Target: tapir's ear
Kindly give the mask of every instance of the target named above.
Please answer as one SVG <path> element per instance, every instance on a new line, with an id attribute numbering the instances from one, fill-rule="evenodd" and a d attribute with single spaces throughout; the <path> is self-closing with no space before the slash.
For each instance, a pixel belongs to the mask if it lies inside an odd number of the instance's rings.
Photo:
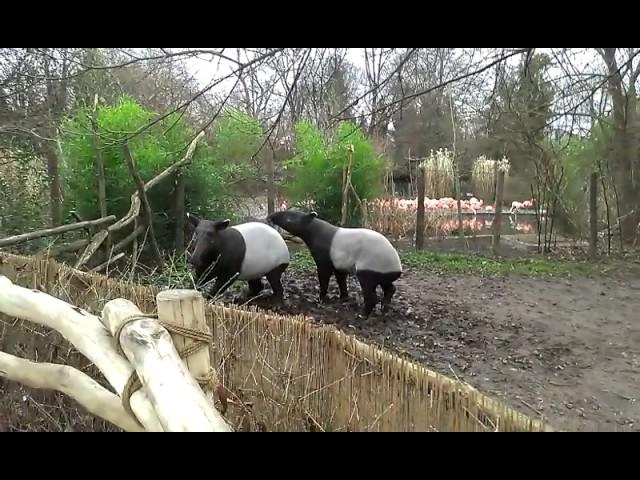
<path id="1" fill-rule="evenodd" d="M 192 214 L 187 212 L 186 215 L 187 218 L 191 224 L 195 227 L 200 223 L 200 219 L 196 216 Z"/>
<path id="2" fill-rule="evenodd" d="M 230 220 L 229 219 L 225 219 L 225 220 L 218 221 L 215 225 L 216 230 L 218 230 L 218 231 L 226 229 L 229 225 L 230 224 Z"/>
<path id="3" fill-rule="evenodd" d="M 307 214 L 306 214 L 304 218 L 305 222 L 309 222 L 318 216 L 317 212 L 313 211 L 312 211 Z"/>

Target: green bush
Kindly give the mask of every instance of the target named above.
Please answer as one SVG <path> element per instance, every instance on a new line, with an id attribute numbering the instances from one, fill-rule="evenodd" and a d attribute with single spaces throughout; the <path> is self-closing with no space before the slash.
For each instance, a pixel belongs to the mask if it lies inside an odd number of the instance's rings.
<path id="1" fill-rule="evenodd" d="M 226 127 L 230 132 L 222 142 L 200 143 L 196 149 L 191 165 L 185 170 L 185 201 L 187 209 L 205 217 L 217 218 L 231 216 L 230 185 L 234 177 L 242 173 L 242 165 L 225 162 L 227 150 L 245 140 L 247 135 L 239 130 L 235 135 L 231 127 Z M 130 197 L 136 188 L 131 178 L 122 152 L 121 141 L 153 119 L 153 114 L 131 99 L 124 96 L 117 104 L 98 107 L 97 115 L 98 129 L 105 168 L 107 207 L 108 213 L 121 217 L 130 209 Z M 62 170 L 64 200 L 63 207 L 66 213 L 74 209 L 85 219 L 99 218 L 97 186 L 95 171 L 95 154 L 89 109 L 81 109 L 65 121 L 61 141 L 64 159 Z M 129 141 L 129 147 L 140 175 L 145 183 L 182 157 L 195 133 L 183 120 L 179 113 L 175 113 L 158 122 Z M 168 178 L 149 191 L 148 196 L 154 215 L 154 225 L 161 248 L 171 249 L 173 245 L 175 224 L 174 197 L 175 178 Z M 224 116 L 220 123 L 227 126 L 229 122 Z"/>
<path id="2" fill-rule="evenodd" d="M 256 118 L 235 109 L 227 108 L 213 124 L 213 133 L 211 141 L 206 145 L 203 160 L 193 163 L 189 170 L 185 193 L 191 211 L 206 218 L 229 218 L 236 221 L 237 202 L 232 193 L 232 183 L 249 178 L 256 172 L 251 163 L 251 159 L 262 143 L 262 127 Z"/>
<path id="3" fill-rule="evenodd" d="M 295 205 L 312 203 L 322 218 L 334 223 L 340 222 L 342 205 L 342 184 L 343 168 L 348 162 L 350 153 L 349 148 L 353 145 L 351 182 L 360 200 L 370 200 L 380 196 L 382 189 L 382 180 L 384 173 L 384 163 L 362 131 L 350 122 L 341 122 L 331 134 L 325 135 L 316 127 L 309 122 L 303 121 L 295 125 L 295 155 L 288 165 L 290 175 L 286 182 L 286 188 L 290 201 Z M 347 225 L 356 225 L 360 223 L 361 212 L 357 201 L 350 190 L 349 206 L 347 220 Z"/>

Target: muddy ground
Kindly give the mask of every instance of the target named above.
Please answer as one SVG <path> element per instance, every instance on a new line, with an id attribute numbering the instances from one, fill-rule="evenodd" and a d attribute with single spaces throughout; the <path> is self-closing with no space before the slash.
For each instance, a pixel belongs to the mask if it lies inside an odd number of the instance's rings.
<path id="1" fill-rule="evenodd" d="M 640 431 L 640 313 L 640 275 L 622 267 L 604 277 L 588 278 L 536 279 L 518 275 L 486 277 L 445 273 L 428 273 L 408 270 L 397 283 L 398 291 L 389 312 L 383 317 L 378 310 L 367 322 L 357 318 L 362 302 L 356 278 L 348 280 L 352 300 L 345 304 L 338 302 L 337 286 L 332 278 L 330 293 L 333 301 L 326 305 L 318 305 L 318 284 L 314 272 L 288 272 L 283 280 L 286 290 L 286 313 L 304 313 L 316 321 L 330 323 L 359 338 L 409 357 L 450 377 L 458 377 L 490 395 L 531 416 L 543 416 L 557 429 L 572 431 Z M 236 286 L 224 296 L 229 300 L 245 286 Z M 257 304 L 268 304 L 268 299 L 260 299 Z"/>

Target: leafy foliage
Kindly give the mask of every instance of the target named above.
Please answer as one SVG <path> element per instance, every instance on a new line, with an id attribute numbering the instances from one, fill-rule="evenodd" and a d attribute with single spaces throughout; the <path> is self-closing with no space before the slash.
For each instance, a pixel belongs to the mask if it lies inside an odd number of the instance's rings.
<path id="1" fill-rule="evenodd" d="M 342 200 L 343 168 L 348 164 L 350 154 L 352 167 L 351 182 L 360 200 L 370 200 L 377 197 L 381 193 L 384 163 L 360 129 L 348 122 L 341 122 L 332 134 L 323 135 L 321 131 L 309 122 L 304 121 L 298 123 L 295 128 L 296 154 L 289 164 L 291 174 L 286 185 L 291 201 L 298 204 L 311 202 L 322 218 L 337 224 L 341 217 Z M 357 200 L 350 190 L 349 207 L 347 223 L 353 225 L 358 223 L 361 213 Z"/>
<path id="2" fill-rule="evenodd" d="M 131 99 L 124 96 L 116 105 L 98 107 L 97 116 L 99 143 L 105 168 L 107 207 L 108 213 L 119 217 L 125 214 L 130 206 L 130 197 L 136 188 L 130 177 L 121 146 L 124 139 L 147 124 L 152 118 L 153 114 Z M 74 116 L 66 119 L 61 143 L 64 156 L 62 172 L 65 211 L 75 210 L 85 218 L 98 218 L 99 212 L 95 166 L 96 151 L 93 144 L 93 132 L 90 119 L 91 110 L 84 108 L 78 110 Z M 226 151 L 243 140 L 233 139 L 227 143 L 197 146 L 192 163 L 185 171 L 185 196 L 188 209 L 210 217 L 227 216 L 230 202 L 228 185 L 230 180 L 240 169 L 236 166 L 224 163 Z M 177 112 L 158 122 L 129 141 L 129 147 L 141 178 L 146 182 L 179 159 L 184 153 L 194 134 Z M 173 193 L 176 179 L 168 179 L 149 191 L 148 197 L 152 207 L 157 236 L 162 247 L 171 247 L 175 222 Z"/>

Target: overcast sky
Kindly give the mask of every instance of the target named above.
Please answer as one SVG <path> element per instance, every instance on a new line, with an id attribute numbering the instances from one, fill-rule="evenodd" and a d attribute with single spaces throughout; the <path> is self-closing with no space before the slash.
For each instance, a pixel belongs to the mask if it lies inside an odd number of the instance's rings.
<path id="1" fill-rule="evenodd" d="M 602 72 L 602 61 L 595 53 L 593 49 L 579 48 L 572 49 L 552 48 L 538 48 L 536 53 L 545 53 L 551 57 L 553 64 L 548 71 L 548 76 L 557 80 L 556 85 L 562 86 L 568 74 L 575 76 L 587 73 Z M 205 87 L 214 80 L 230 74 L 236 66 L 231 62 L 216 58 L 212 60 L 207 57 L 186 59 L 189 68 L 201 87 Z M 460 115 L 469 118 L 479 108 L 484 108 L 480 97 L 466 95 L 461 83 L 458 87 L 458 93 L 454 95 L 454 102 Z M 347 59 L 362 72 L 365 68 L 364 48 L 348 48 L 347 53 Z M 566 111 L 571 109 L 569 103 L 579 103 L 577 96 L 570 99 L 560 97 L 570 91 L 572 95 L 576 87 L 574 83 L 571 90 L 557 92 L 555 111 Z M 494 59 L 496 54 L 495 49 L 482 49 L 474 54 L 474 69 L 486 64 Z M 235 77 L 231 77 L 214 88 L 211 92 L 224 97 L 235 82 Z M 572 116 L 571 118 L 557 119 L 556 125 L 562 124 L 564 128 L 573 128 L 574 124 L 566 122 L 577 120 Z M 493 85 L 492 77 L 496 69 L 492 69 L 484 75 L 482 84 Z M 515 65 L 523 59 L 518 55 L 509 59 L 509 64 Z M 366 102 L 361 102 L 357 113 L 367 113 Z M 236 48 L 225 49 L 225 54 L 235 58 Z M 364 91 L 365 85 L 358 85 L 359 93 Z M 452 85 L 454 92 L 457 86 Z M 582 126 L 588 128 L 586 124 Z M 581 122 L 585 121 L 584 117 Z"/>

